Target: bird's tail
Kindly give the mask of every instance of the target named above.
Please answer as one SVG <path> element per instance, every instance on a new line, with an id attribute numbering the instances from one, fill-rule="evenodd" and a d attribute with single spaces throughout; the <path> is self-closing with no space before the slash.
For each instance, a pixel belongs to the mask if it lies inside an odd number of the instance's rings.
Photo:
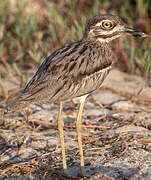
<path id="1" fill-rule="evenodd" d="M 23 112 L 21 111 L 29 105 L 29 104 L 28 102 L 22 101 L 22 99 L 20 95 L 18 96 L 13 100 L 5 104 L 0 105 L 0 117 L 6 116 L 14 113 L 21 112 Z"/>

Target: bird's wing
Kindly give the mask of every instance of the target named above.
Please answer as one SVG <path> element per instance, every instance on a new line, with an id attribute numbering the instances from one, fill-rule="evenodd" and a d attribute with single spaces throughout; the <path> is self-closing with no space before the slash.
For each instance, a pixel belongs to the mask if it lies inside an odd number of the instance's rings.
<path id="1" fill-rule="evenodd" d="M 52 93 L 56 91 L 54 90 L 59 88 L 57 87 L 60 86 L 62 81 L 62 77 L 64 77 L 68 76 L 67 67 L 70 63 L 69 62 L 73 60 L 75 63 L 76 59 L 75 54 L 76 50 L 80 45 L 80 41 L 79 41 L 71 44 L 67 45 L 63 48 L 61 48 L 55 51 L 43 61 L 39 68 L 35 74 L 26 86 L 21 92 L 19 96 L 20 97 L 19 99 L 23 101 L 26 101 L 34 99 L 35 95 L 43 91 L 46 89 L 51 87 L 52 88 Z M 73 56 L 74 53 L 74 58 Z M 50 90 L 51 92 L 51 89 L 49 89 Z"/>
<path id="2" fill-rule="evenodd" d="M 97 48 L 95 52 L 92 52 L 92 47 L 90 47 L 85 43 L 78 41 L 56 51 L 46 58 L 45 60 L 41 65 L 36 73 L 33 77 L 29 82 L 23 91 L 22 91 L 19 99 L 23 101 L 29 101 L 29 100 L 34 102 L 35 99 L 41 101 L 42 103 L 42 101 L 55 96 L 62 88 L 67 88 L 66 85 L 70 86 L 70 84 L 75 83 L 77 83 L 87 76 L 88 76 L 98 71 L 102 70 L 111 65 L 112 62 L 108 62 L 104 57 L 103 53 L 98 51 L 98 49 Z M 99 57 L 101 57 L 102 61 L 100 64 L 99 59 L 98 61 Z M 93 48 L 95 51 L 94 47 Z"/>

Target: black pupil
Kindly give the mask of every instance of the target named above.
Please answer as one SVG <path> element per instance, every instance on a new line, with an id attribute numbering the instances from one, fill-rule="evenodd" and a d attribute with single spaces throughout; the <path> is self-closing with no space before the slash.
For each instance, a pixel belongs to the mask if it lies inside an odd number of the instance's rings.
<path id="1" fill-rule="evenodd" d="M 107 22 L 105 23 L 104 24 L 105 27 L 110 27 L 111 25 L 111 23 Z"/>

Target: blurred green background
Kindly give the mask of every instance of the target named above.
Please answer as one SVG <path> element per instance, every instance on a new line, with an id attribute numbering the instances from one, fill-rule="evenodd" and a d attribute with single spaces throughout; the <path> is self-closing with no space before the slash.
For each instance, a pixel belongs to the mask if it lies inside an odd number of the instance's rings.
<path id="1" fill-rule="evenodd" d="M 37 68 L 44 58 L 56 49 L 61 47 L 65 44 L 79 39 L 82 36 L 86 19 L 100 13 L 107 13 L 118 14 L 131 26 L 149 33 L 151 28 L 151 1 L 149 0 L 95 0 L 22 0 L 5 0 L 0 2 L 0 81 L 6 78 L 17 77 L 20 83 L 20 86 L 24 86 L 27 82 L 29 78 L 29 70 Z M 119 56 L 116 67 L 121 69 L 121 71 L 140 75 L 146 78 L 147 81 L 151 75 L 151 46 L 150 39 L 141 39 L 127 36 L 120 39 L 113 45 L 113 48 Z M 0 95 L 0 97 L 4 97 L 5 93 Z"/>

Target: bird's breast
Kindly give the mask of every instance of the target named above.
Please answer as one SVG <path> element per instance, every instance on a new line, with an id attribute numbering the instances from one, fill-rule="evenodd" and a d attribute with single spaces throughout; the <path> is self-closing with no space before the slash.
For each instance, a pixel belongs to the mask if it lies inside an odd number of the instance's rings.
<path id="1" fill-rule="evenodd" d="M 86 76 L 80 80 L 76 83 L 71 83 L 69 89 L 68 88 L 67 98 L 66 96 L 64 93 L 63 100 L 70 99 L 81 96 L 87 94 L 88 94 L 96 90 L 97 89 L 99 89 L 101 85 L 111 69 L 111 66 L 110 66 L 106 68 L 105 68 L 94 73 L 90 75 Z"/>

